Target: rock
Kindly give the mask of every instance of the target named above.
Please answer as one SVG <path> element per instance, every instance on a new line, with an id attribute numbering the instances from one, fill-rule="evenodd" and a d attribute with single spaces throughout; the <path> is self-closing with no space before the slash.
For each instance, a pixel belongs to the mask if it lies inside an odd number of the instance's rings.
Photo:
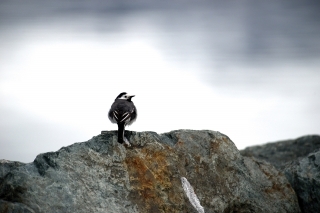
<path id="1" fill-rule="evenodd" d="M 315 151 L 320 150 L 320 136 L 316 135 L 309 135 L 311 136 L 306 136 L 298 138 L 294 140 L 289 140 L 270 143 L 264 145 L 258 146 L 252 146 L 240 151 L 243 156 L 251 157 L 255 157 L 269 162 L 277 168 L 281 170 L 285 168 L 285 165 L 291 162 L 300 158 L 305 157 L 309 154 Z"/>
<path id="2" fill-rule="evenodd" d="M 298 197 L 298 199 L 302 212 L 308 212 L 312 213 L 316 212 L 320 212 L 320 151 L 310 154 L 306 157 L 297 162 L 294 162 L 290 165 L 285 168 L 284 171 L 285 174 L 295 191 Z"/>
<path id="3" fill-rule="evenodd" d="M 207 131 L 179 130 L 159 135 L 153 132 L 126 132 L 126 137 L 132 142 L 132 147 L 127 148 L 117 142 L 117 136 L 116 131 L 105 132 L 83 143 L 78 143 L 62 148 L 56 152 L 51 152 L 38 155 L 33 163 L 17 165 L 13 167 L 11 162 L 1 162 L 0 205 L 0 212 L 74 212 L 85 213 L 90 212 L 127 213 L 158 213 L 205 212 L 209 213 L 218 212 L 300 212 L 296 196 L 285 176 L 271 165 L 262 161 L 241 156 L 234 144 L 228 137 L 218 132 Z M 182 180 L 192 189 L 191 196 L 197 197 L 196 202 L 200 202 L 198 211 L 190 201 L 190 195 L 186 195 L 182 185 Z"/>
<path id="4" fill-rule="evenodd" d="M 254 157 L 257 159 L 268 161 L 284 173 L 297 195 L 301 211 L 305 213 L 309 213 L 320 212 L 320 136 L 315 135 L 302 137 L 295 140 L 284 141 L 282 142 L 271 143 L 261 146 L 250 147 L 241 151 L 241 155 Z"/>

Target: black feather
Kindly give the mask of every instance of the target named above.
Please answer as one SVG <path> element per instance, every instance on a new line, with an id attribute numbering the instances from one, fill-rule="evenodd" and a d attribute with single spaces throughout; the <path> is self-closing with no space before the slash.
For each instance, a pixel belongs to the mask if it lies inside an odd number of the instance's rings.
<path id="1" fill-rule="evenodd" d="M 124 95 L 128 93 L 125 92 L 120 93 L 118 96 L 117 96 L 115 100 L 117 100 L 117 99 L 122 97 Z"/>
<path id="2" fill-rule="evenodd" d="M 137 116 L 137 111 L 135 106 L 131 100 L 132 97 L 130 97 L 130 100 L 122 99 L 117 99 L 128 93 L 120 93 L 112 105 L 108 115 L 109 118 L 112 123 L 117 123 L 118 127 L 118 141 L 119 143 L 123 143 L 125 139 L 124 136 L 125 127 L 126 125 L 130 125 L 136 120 Z"/>

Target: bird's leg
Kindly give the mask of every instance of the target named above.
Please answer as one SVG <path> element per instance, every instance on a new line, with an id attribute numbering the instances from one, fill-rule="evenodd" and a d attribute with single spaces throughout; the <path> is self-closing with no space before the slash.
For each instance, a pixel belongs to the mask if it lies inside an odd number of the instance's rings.
<path id="1" fill-rule="evenodd" d="M 124 127 L 125 127 L 124 123 L 118 123 L 118 141 L 119 143 L 123 143 L 124 142 L 124 138 L 123 140 L 124 136 Z"/>
<path id="2" fill-rule="evenodd" d="M 123 143 L 124 142 L 129 148 L 131 145 L 127 138 L 125 136 L 124 138 L 125 124 L 123 123 L 118 123 L 118 141 L 119 143 Z"/>
<path id="3" fill-rule="evenodd" d="M 126 145 L 126 146 L 130 147 L 131 145 L 129 141 L 126 137 L 125 138 L 123 134 L 123 140 Z M 124 125 L 124 127 L 125 127 L 125 126 Z M 123 133 L 124 133 L 124 132 L 123 131 Z"/>

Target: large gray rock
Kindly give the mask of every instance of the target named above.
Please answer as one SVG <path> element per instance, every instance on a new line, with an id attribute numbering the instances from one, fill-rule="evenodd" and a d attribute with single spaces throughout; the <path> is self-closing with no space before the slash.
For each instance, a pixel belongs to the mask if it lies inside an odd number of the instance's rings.
<path id="1" fill-rule="evenodd" d="M 86 142 L 78 143 L 62 148 L 58 151 L 38 155 L 33 163 L 25 164 L 13 163 L 4 161 L 0 162 L 0 212 L 91 212 L 125 213 L 190 212 L 201 212 L 203 208 L 206 213 L 220 212 L 300 212 L 296 196 L 286 178 L 271 165 L 258 160 L 242 157 L 232 141 L 226 136 L 218 132 L 206 131 L 178 130 L 159 135 L 153 132 L 126 132 L 126 136 L 133 143 L 133 148 L 127 148 L 117 142 L 117 136 L 115 131 L 106 132 L 93 138 Z M 190 200 L 190 194 L 197 197 L 201 206 L 196 210 L 190 201 L 198 201 L 194 197 Z M 181 183 L 182 179 L 191 190 L 187 196 Z"/>
<path id="2" fill-rule="evenodd" d="M 258 159 L 268 161 L 284 173 L 297 195 L 301 211 L 305 213 L 309 213 L 320 212 L 320 136 L 315 135 L 299 137 L 298 139 L 271 143 L 261 146 L 256 146 L 247 148 L 240 153 L 244 156 L 249 156 Z"/>

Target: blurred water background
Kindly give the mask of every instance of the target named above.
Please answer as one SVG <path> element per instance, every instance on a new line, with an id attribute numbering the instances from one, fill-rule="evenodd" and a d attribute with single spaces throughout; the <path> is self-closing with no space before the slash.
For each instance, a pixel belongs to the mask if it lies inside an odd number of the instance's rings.
<path id="1" fill-rule="evenodd" d="M 113 130 L 117 128 L 108 121 L 107 112 L 115 97 L 123 91 L 137 95 L 133 100 L 139 111 L 137 122 L 126 129 L 134 131 L 154 131 L 160 133 L 177 129 L 209 129 L 222 132 L 230 137 L 239 149 L 252 145 L 313 134 L 320 134 L 320 102 L 319 98 L 320 84 L 320 3 L 316 1 L 257 1 L 253 0 L 215 1 L 178 0 L 170 1 L 138 0 L 78 1 L 0 0 L 0 159 L 30 162 L 41 152 L 53 151 L 76 142 L 88 140 L 102 130 Z"/>

